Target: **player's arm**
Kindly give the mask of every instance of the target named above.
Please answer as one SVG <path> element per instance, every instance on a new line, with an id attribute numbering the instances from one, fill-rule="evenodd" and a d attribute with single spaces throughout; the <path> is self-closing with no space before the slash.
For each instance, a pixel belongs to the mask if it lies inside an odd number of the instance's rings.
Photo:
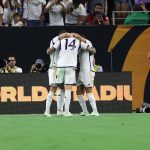
<path id="1" fill-rule="evenodd" d="M 48 47 L 47 50 L 47 54 L 50 55 L 54 50 L 55 52 L 55 48 L 52 46 L 53 47 Z"/>
<path id="2" fill-rule="evenodd" d="M 86 43 L 86 39 L 77 33 L 73 33 L 73 36 L 79 40 L 85 43 Z"/>
<path id="3" fill-rule="evenodd" d="M 79 40 L 85 43 L 86 43 L 86 39 L 78 34 L 79 33 L 64 33 L 58 36 L 59 40 L 61 40 L 65 38 L 74 37 Z"/>
<path id="4" fill-rule="evenodd" d="M 86 50 L 90 52 L 91 54 L 95 54 L 96 53 L 96 49 L 94 47 L 90 47 L 88 46 Z"/>
<path id="5" fill-rule="evenodd" d="M 89 44 L 82 42 L 81 43 L 81 48 L 91 53 L 91 54 L 95 54 L 96 53 L 96 49 L 94 47 L 90 46 L 89 45 Z"/>
<path id="6" fill-rule="evenodd" d="M 54 45 L 48 48 L 47 49 L 47 54 L 49 55 L 56 50 L 58 50 L 60 46 L 60 41 L 57 41 Z"/>
<path id="7" fill-rule="evenodd" d="M 64 33 L 58 36 L 58 39 L 61 40 L 65 38 L 74 37 L 74 34 L 70 33 L 66 33 L 68 32 Z"/>

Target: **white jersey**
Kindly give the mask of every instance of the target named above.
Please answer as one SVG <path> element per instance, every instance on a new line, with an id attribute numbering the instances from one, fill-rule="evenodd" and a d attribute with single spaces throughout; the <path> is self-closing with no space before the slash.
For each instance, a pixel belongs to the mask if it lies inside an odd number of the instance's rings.
<path id="1" fill-rule="evenodd" d="M 46 0 L 24 0 L 23 9 L 24 7 L 23 18 L 25 18 L 29 20 L 40 20 L 40 17 L 42 13 L 43 4 L 44 5 L 46 4 Z"/>
<path id="2" fill-rule="evenodd" d="M 80 71 L 94 71 L 93 60 L 94 62 L 94 55 L 91 55 L 88 51 L 82 50 L 79 54 L 80 69 Z M 88 40 L 86 40 L 86 43 L 91 47 L 93 47 L 92 43 Z"/>
<path id="3" fill-rule="evenodd" d="M 81 3 L 77 9 L 73 9 L 73 11 L 69 13 L 67 13 L 65 18 L 65 22 L 69 24 L 77 24 L 78 18 L 78 16 L 84 16 L 85 15 L 85 11 L 86 11 L 83 5 Z M 74 7 L 73 4 L 72 0 L 69 0 L 66 4 L 66 9 L 69 8 Z"/>
<path id="4" fill-rule="evenodd" d="M 86 87 L 92 87 L 94 84 L 94 77 L 95 75 L 93 63 L 94 59 L 94 55 L 91 55 L 88 51 L 82 50 L 79 54 L 80 70 L 77 82 L 77 86 L 84 85 Z M 88 47 L 93 47 L 91 42 L 87 40 L 86 39 L 86 43 L 90 46 Z"/>
<path id="5" fill-rule="evenodd" d="M 64 24 L 63 15 L 62 10 L 62 6 L 60 4 L 57 4 L 53 5 L 49 11 L 49 25 L 52 26 L 56 25 L 59 26 L 57 25 L 63 26 Z M 54 2 L 51 1 L 49 2 L 48 3 L 46 7 L 47 8 Z M 61 2 L 63 5 L 65 4 Z"/>
<path id="6" fill-rule="evenodd" d="M 57 65 L 58 58 L 59 54 L 59 51 L 57 50 L 53 52 L 50 54 L 50 68 L 58 66 Z M 59 42 L 58 36 L 57 36 L 51 40 L 50 45 L 50 49 L 58 40 Z"/>
<path id="7" fill-rule="evenodd" d="M 77 65 L 77 57 L 79 50 L 81 46 L 80 41 L 77 39 L 73 37 L 69 37 L 71 38 L 66 38 L 61 40 L 60 43 L 60 49 L 59 56 L 57 64 L 57 67 L 76 67 Z"/>

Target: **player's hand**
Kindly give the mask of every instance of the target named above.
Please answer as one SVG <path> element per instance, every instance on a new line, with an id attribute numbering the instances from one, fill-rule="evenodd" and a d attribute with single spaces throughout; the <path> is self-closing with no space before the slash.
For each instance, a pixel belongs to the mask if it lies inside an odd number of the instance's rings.
<path id="1" fill-rule="evenodd" d="M 74 37 L 83 42 L 86 43 L 86 39 L 77 33 L 73 33 L 73 37 Z"/>
<path id="2" fill-rule="evenodd" d="M 59 36 L 59 40 L 66 38 L 73 37 L 73 34 L 71 33 L 64 33 L 60 35 Z"/>
<path id="3" fill-rule="evenodd" d="M 73 35 L 73 37 L 78 38 L 79 36 L 79 34 L 77 33 L 72 33 Z"/>

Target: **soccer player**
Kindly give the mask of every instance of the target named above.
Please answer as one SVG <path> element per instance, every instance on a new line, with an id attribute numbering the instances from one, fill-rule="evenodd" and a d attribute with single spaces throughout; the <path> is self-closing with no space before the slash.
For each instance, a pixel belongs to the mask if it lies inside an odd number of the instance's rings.
<path id="1" fill-rule="evenodd" d="M 51 59 L 50 66 L 48 72 L 49 80 L 50 90 L 47 96 L 46 105 L 46 109 L 44 113 L 44 116 L 50 117 L 51 116 L 50 113 L 50 108 L 52 101 L 52 99 L 56 91 L 57 87 L 55 83 L 56 77 L 56 67 L 58 56 L 58 51 L 53 51 L 55 52 L 50 53 L 49 49 L 52 48 L 53 45 L 58 41 L 59 41 L 59 39 L 57 35 L 56 37 L 51 40 L 50 45 L 50 46 L 47 50 L 47 54 L 50 55 L 50 61 Z"/>
<path id="2" fill-rule="evenodd" d="M 50 46 L 47 50 L 47 54 L 50 55 L 50 66 L 48 72 L 49 80 L 50 90 L 47 96 L 46 105 L 46 109 L 44 113 L 44 116 L 48 117 L 52 116 L 50 114 L 50 108 L 54 94 L 55 94 L 57 89 L 56 82 L 56 76 L 57 62 L 59 54 L 59 50 L 55 51 L 52 51 L 50 50 L 54 48 L 58 41 L 59 44 L 59 40 L 60 40 L 66 36 L 66 35 L 65 31 L 61 31 L 59 35 L 60 36 L 57 36 L 51 40 L 50 45 Z M 62 88 L 57 91 L 57 116 L 59 116 L 63 114 L 64 97 L 64 92 Z"/>
<path id="3" fill-rule="evenodd" d="M 83 115 L 88 116 L 89 114 L 86 105 L 86 103 L 83 98 L 84 90 L 85 90 L 91 106 L 93 111 L 90 115 L 97 116 L 99 116 L 97 109 L 96 102 L 94 97 L 92 93 L 92 89 L 94 82 L 94 76 L 95 76 L 93 63 L 94 59 L 94 55 L 87 51 L 83 50 L 79 53 L 79 56 L 80 70 L 77 82 L 77 92 L 79 103 L 81 107 L 83 112 L 80 114 Z M 92 43 L 88 40 L 86 40 L 86 42 L 91 48 L 93 47 Z"/>
<path id="4" fill-rule="evenodd" d="M 74 37 L 74 35 L 71 37 L 62 39 L 60 42 L 55 45 L 54 44 L 53 50 L 61 49 L 60 50 L 59 55 L 59 57 L 57 63 L 57 71 L 56 75 L 57 77 L 56 81 L 58 88 L 63 84 L 64 84 L 65 90 L 65 99 L 64 97 L 65 105 L 65 112 L 64 116 L 72 116 L 72 115 L 69 111 L 70 104 L 71 98 L 71 89 L 73 84 L 77 82 L 76 81 L 75 70 L 77 66 L 77 55 L 80 49 L 81 48 L 88 51 L 95 53 L 95 49 L 90 49 L 88 44 L 82 42 Z M 60 48 L 59 47 L 58 45 L 60 45 Z"/>

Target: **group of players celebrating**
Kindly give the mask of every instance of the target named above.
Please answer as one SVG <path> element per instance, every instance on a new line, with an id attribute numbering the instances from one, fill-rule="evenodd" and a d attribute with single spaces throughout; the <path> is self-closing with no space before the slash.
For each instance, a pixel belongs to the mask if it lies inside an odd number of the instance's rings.
<path id="1" fill-rule="evenodd" d="M 94 82 L 94 76 L 95 76 L 93 64 L 94 58 L 94 54 L 96 53 L 96 49 L 95 49 L 90 41 L 76 33 L 69 33 L 63 30 L 60 34 L 51 40 L 50 45 L 47 50 L 47 54 L 50 55 L 50 67 L 48 72 L 49 78 L 50 91 L 49 92 L 47 96 L 46 104 L 46 108 L 44 114 L 44 116 L 49 117 L 51 116 L 50 111 L 50 109 L 53 97 L 56 92 L 57 98 L 57 116 L 72 116 L 72 115 L 69 110 L 70 106 L 71 98 L 71 93 L 72 85 L 76 84 L 77 86 L 77 94 L 79 103 L 82 109 L 82 111 L 79 115 L 87 116 L 91 115 L 92 116 L 99 116 L 99 113 L 98 113 L 95 99 L 92 93 L 92 89 Z M 85 90 L 92 109 L 92 113 L 89 114 L 86 104 L 83 97 L 84 92 Z M 78 60 L 78 55 L 79 57 L 80 70 L 78 75 L 77 82 L 76 79 L 76 71 Z"/>

